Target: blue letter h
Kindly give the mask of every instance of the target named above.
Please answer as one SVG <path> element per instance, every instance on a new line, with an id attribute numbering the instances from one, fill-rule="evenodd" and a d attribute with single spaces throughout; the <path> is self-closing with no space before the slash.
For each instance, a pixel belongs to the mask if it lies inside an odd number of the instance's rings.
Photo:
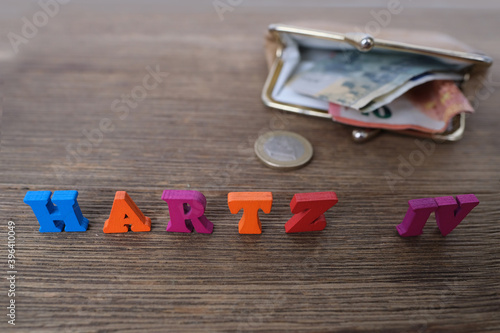
<path id="1" fill-rule="evenodd" d="M 25 196 L 24 202 L 30 206 L 39 222 L 40 226 L 39 232 L 61 232 L 63 229 L 67 232 L 82 232 L 87 230 L 89 220 L 83 216 L 77 201 L 78 191 L 55 191 L 51 201 L 51 191 L 28 191 Z"/>

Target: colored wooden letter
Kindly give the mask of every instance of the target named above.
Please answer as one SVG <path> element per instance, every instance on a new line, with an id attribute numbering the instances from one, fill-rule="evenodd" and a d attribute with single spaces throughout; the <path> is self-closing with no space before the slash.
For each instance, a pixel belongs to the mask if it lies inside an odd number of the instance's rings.
<path id="1" fill-rule="evenodd" d="M 422 234 L 422 230 L 430 215 L 433 212 L 438 208 L 436 201 L 432 198 L 425 198 L 421 199 L 414 199 L 408 201 L 409 207 L 402 223 L 396 227 L 399 234 L 404 237 L 415 236 Z"/>
<path id="2" fill-rule="evenodd" d="M 465 195 L 457 195 L 457 201 L 451 196 L 439 197 L 435 198 L 438 206 L 435 215 L 437 224 L 443 236 L 447 235 L 468 215 L 471 210 L 479 204 L 479 201 L 474 194 L 469 194 Z"/>
<path id="3" fill-rule="evenodd" d="M 258 215 L 259 208 L 266 214 L 270 213 L 273 199 L 271 192 L 232 192 L 228 194 L 228 205 L 232 214 L 236 214 L 243 208 L 243 215 L 239 222 L 239 234 L 262 234 L 262 229 L 261 222 Z"/>
<path id="4" fill-rule="evenodd" d="M 295 214 L 285 225 L 285 229 L 286 233 L 291 233 L 315 231 L 323 230 L 326 226 L 326 221 L 324 213 L 339 201 L 335 192 L 314 192 L 312 193 L 299 193 L 295 194 L 290 203 L 291 212 Z"/>
<path id="5" fill-rule="evenodd" d="M 145 216 L 129 196 L 126 191 L 117 191 L 114 200 L 109 219 L 105 222 L 103 230 L 104 233 L 124 233 L 129 231 L 128 226 L 131 225 L 130 229 L 134 232 L 147 232 L 151 230 L 151 219 Z"/>
<path id="6" fill-rule="evenodd" d="M 170 217 L 166 230 L 169 232 L 177 232 L 188 233 L 192 232 L 193 228 L 199 233 L 205 233 L 210 234 L 213 230 L 213 223 L 206 218 L 204 214 L 206 206 L 206 197 L 201 193 L 196 191 L 180 190 L 165 190 L 163 193 L 162 198 L 168 205 Z"/>
<path id="7" fill-rule="evenodd" d="M 39 232 L 61 232 L 63 229 L 67 232 L 82 232 L 87 230 L 89 221 L 83 216 L 77 201 L 78 191 L 55 191 L 51 199 L 52 191 L 28 191 L 25 196 L 24 203 L 28 204 L 32 209 L 40 225 Z"/>

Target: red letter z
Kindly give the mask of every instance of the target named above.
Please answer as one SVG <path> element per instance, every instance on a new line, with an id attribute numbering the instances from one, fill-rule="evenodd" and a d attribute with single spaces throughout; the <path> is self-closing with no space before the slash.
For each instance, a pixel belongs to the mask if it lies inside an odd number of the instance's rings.
<path id="1" fill-rule="evenodd" d="M 314 231 L 318 231 L 323 230 L 326 226 L 326 221 L 324 215 L 324 213 L 339 201 L 335 192 L 314 192 L 312 193 L 296 193 L 290 203 L 291 211 L 294 215 L 285 225 L 286 233 L 292 233 Z"/>

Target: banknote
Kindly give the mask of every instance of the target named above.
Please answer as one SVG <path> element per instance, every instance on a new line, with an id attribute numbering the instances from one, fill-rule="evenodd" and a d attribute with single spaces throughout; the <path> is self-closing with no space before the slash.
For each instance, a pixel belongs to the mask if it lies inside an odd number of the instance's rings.
<path id="1" fill-rule="evenodd" d="M 389 93 L 415 77 L 430 72 L 457 72 L 466 67 L 466 65 L 444 63 L 436 58 L 415 54 L 406 54 L 401 57 L 401 53 L 391 52 L 375 52 L 363 53 L 355 51 L 351 52 L 333 52 L 329 58 L 318 62 L 311 69 L 296 74 L 288 81 L 288 86 L 298 93 L 311 96 L 337 104 L 360 110 L 376 98 Z"/>
<path id="2" fill-rule="evenodd" d="M 329 102 L 329 112 L 333 119 L 338 122 L 350 125 L 362 127 L 396 130 L 412 129 L 430 133 L 440 133 L 445 131 L 451 119 L 456 115 L 463 112 L 472 113 L 475 111 L 467 99 L 453 81 L 443 80 L 437 80 L 428 82 L 414 88 L 392 102 L 370 113 L 362 113 L 355 109 L 350 108 Z"/>
<path id="3" fill-rule="evenodd" d="M 412 78 L 401 86 L 386 94 L 380 96 L 376 98 L 369 103 L 365 106 L 360 109 L 361 112 L 371 112 L 376 110 L 383 106 L 388 104 L 411 89 L 424 83 L 435 80 L 448 80 L 459 81 L 463 79 L 463 75 L 458 73 L 429 72 Z"/>

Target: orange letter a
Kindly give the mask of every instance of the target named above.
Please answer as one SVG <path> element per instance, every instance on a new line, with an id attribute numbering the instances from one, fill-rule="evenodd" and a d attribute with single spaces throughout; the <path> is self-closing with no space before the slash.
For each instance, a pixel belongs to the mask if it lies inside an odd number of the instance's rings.
<path id="1" fill-rule="evenodd" d="M 151 219 L 145 216 L 125 191 L 118 191 L 116 193 L 109 219 L 105 222 L 103 230 L 104 233 L 123 233 L 128 232 L 128 225 L 130 225 L 133 232 L 146 232 L 151 230 Z"/>

